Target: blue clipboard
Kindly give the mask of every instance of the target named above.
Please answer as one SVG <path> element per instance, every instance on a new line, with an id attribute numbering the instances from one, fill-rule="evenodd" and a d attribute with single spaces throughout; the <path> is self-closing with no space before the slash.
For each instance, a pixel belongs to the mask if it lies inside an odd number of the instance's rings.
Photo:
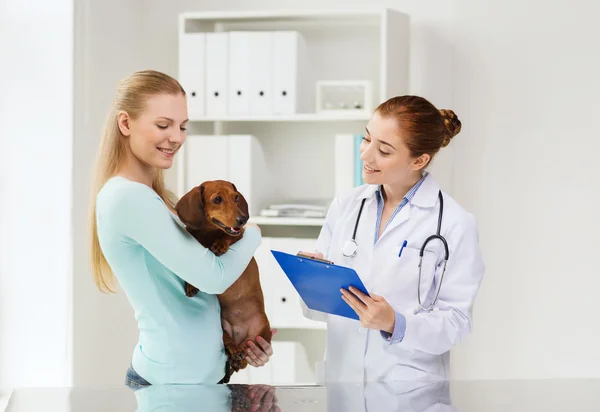
<path id="1" fill-rule="evenodd" d="M 342 299 L 341 288 L 348 289 L 351 285 L 369 295 L 364 285 L 355 271 L 351 268 L 340 266 L 301 256 L 293 255 L 279 251 L 271 250 L 274 257 L 306 305 L 310 309 L 344 317 L 359 320 L 358 316 L 350 306 Z"/>

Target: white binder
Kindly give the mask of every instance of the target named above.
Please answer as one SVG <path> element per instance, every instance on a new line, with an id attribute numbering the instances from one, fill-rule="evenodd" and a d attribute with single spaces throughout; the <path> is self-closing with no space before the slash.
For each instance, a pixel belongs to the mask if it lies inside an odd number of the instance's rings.
<path id="1" fill-rule="evenodd" d="M 228 74 L 229 79 L 228 102 L 228 114 L 231 116 L 245 116 L 249 115 L 249 105 L 250 101 L 249 94 L 249 67 L 251 55 L 250 44 L 250 37 L 247 32 L 234 32 L 229 32 L 229 51 Z"/>
<path id="2" fill-rule="evenodd" d="M 179 44 L 179 81 L 186 92 L 187 96 L 188 114 L 190 119 L 202 118 L 205 114 L 204 100 L 205 70 L 205 33 L 187 33 L 182 35 Z"/>
<path id="3" fill-rule="evenodd" d="M 248 203 L 250 216 L 252 217 L 260 215 L 260 210 L 270 201 L 273 194 L 273 186 L 261 143 L 255 136 L 249 135 L 229 135 L 229 156 L 228 160 L 229 170 L 229 180 L 235 184 L 238 190 L 244 197 Z"/>
<path id="4" fill-rule="evenodd" d="M 335 137 L 334 173 L 335 179 L 335 193 L 338 194 L 341 192 L 354 187 L 355 159 L 355 138 L 353 134 L 336 134 Z"/>
<path id="5" fill-rule="evenodd" d="M 273 186 L 260 141 L 253 135 L 190 135 L 186 140 L 183 195 L 193 188 L 208 180 L 226 180 L 232 182 L 248 202 L 250 217 L 259 216 L 261 208 L 271 201 Z"/>
<path id="6" fill-rule="evenodd" d="M 210 135 L 191 135 L 187 137 L 185 152 L 185 178 L 184 192 L 182 195 L 207 180 L 218 180 L 222 179 L 227 180 L 229 177 L 229 165 L 228 161 L 229 145 L 229 140 L 228 136 Z"/>
<path id="7" fill-rule="evenodd" d="M 249 72 L 250 111 L 250 115 L 271 115 L 273 111 L 272 77 L 273 67 L 273 32 L 248 32 L 250 57 L 248 68 Z"/>
<path id="8" fill-rule="evenodd" d="M 225 116 L 227 112 L 228 84 L 229 36 L 228 32 L 221 32 L 217 33 L 206 33 L 206 81 L 205 85 L 206 93 L 206 116 Z"/>
<path id="9" fill-rule="evenodd" d="M 303 37 L 298 31 L 278 31 L 273 33 L 273 70 L 274 114 L 289 115 L 289 114 L 314 112 L 314 102 L 312 98 L 314 94 L 314 85 L 310 85 L 310 68 L 306 51 L 306 45 Z"/>

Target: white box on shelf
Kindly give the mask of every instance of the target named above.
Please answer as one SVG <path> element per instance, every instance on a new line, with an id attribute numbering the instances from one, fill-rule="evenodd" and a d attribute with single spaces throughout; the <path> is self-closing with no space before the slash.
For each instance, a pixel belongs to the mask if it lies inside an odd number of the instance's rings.
<path id="1" fill-rule="evenodd" d="M 246 69 L 248 71 L 249 79 L 250 107 L 249 112 L 251 116 L 260 115 L 269 115 L 273 114 L 273 33 L 266 31 L 264 32 L 250 32 L 245 34 L 249 37 L 249 46 L 250 54 L 249 63 Z"/>
<path id="2" fill-rule="evenodd" d="M 244 116 L 250 114 L 250 80 L 248 67 L 249 67 L 252 55 L 250 46 L 251 42 L 249 33 L 233 31 L 229 33 L 229 51 L 228 74 L 229 81 L 228 102 L 228 115 L 233 116 Z"/>
<path id="3" fill-rule="evenodd" d="M 271 177 L 266 165 L 266 161 L 260 142 L 254 135 L 192 135 L 187 138 L 182 167 L 183 171 L 182 175 L 184 182 L 180 196 L 207 180 L 226 180 L 232 182 L 247 201 L 249 209 L 250 216 L 258 216 L 263 204 L 269 200 L 270 181 Z"/>
<path id="4" fill-rule="evenodd" d="M 316 82 L 316 112 L 319 114 L 325 114 L 348 115 L 352 116 L 365 114 L 369 114 L 373 111 L 372 103 L 373 99 L 372 84 L 370 81 L 326 81 L 322 80 Z"/>
<path id="5" fill-rule="evenodd" d="M 308 84 L 310 77 L 310 70 L 306 42 L 302 34 L 297 31 L 276 31 L 273 35 L 273 82 L 274 104 L 274 114 L 285 115 L 313 112 L 310 92 L 312 85 Z"/>
<path id="6" fill-rule="evenodd" d="M 205 111 L 207 116 L 223 116 L 227 114 L 228 83 L 229 39 L 229 33 L 225 32 L 218 32 L 216 33 L 206 33 L 206 68 L 205 101 L 206 109 Z"/>
<path id="7" fill-rule="evenodd" d="M 204 102 L 205 96 L 205 79 L 206 37 L 204 33 L 186 33 L 181 36 L 179 40 L 179 53 L 178 57 L 179 65 L 179 81 L 186 92 L 187 96 L 188 114 L 190 118 L 196 118 L 204 116 L 205 112 L 205 106 Z"/>

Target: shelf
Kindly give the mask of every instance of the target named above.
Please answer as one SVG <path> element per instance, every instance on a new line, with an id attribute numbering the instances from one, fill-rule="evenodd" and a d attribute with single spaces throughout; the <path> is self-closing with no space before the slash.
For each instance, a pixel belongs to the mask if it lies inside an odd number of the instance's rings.
<path id="1" fill-rule="evenodd" d="M 337 122 L 368 121 L 371 117 L 371 113 L 357 114 L 349 114 L 345 115 L 341 114 L 320 114 L 302 113 L 304 114 L 286 115 L 260 116 L 213 116 L 197 118 L 190 118 L 190 121 L 195 122 L 215 122 L 219 121 L 226 122 Z"/>
<path id="2" fill-rule="evenodd" d="M 312 9 L 280 10 L 276 11 L 266 10 L 226 11 L 221 11 L 189 12 L 181 13 L 180 18 L 184 20 L 219 21 L 219 22 L 236 21 L 273 20 L 277 21 L 282 19 L 299 21 L 306 20 L 317 20 L 321 19 L 326 20 L 337 20 L 353 18 L 360 18 L 371 17 L 375 20 L 380 18 L 385 15 L 386 8 L 342 8 L 338 9 Z"/>
<path id="3" fill-rule="evenodd" d="M 301 323 L 303 324 L 284 324 L 272 323 L 270 324 L 271 328 L 275 328 L 279 330 L 311 330 L 322 331 L 327 330 L 327 324 L 324 322 L 320 322 L 314 321 L 314 323 L 307 324 Z"/>
<path id="4" fill-rule="evenodd" d="M 325 220 L 324 218 L 295 218 L 273 217 L 267 217 L 257 216 L 249 219 L 250 222 L 259 225 L 266 225 L 289 226 L 316 226 L 320 227 L 324 224 Z"/>

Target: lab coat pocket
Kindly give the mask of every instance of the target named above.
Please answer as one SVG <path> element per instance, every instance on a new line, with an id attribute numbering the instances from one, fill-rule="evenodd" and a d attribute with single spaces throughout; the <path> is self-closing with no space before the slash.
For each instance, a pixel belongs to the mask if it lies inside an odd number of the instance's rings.
<path id="1" fill-rule="evenodd" d="M 378 288 L 389 303 L 398 311 L 402 311 L 407 309 L 416 307 L 418 304 L 418 294 L 417 289 L 419 282 L 420 249 L 412 247 L 404 247 L 400 255 L 381 263 L 379 272 L 381 280 L 378 284 Z M 437 260 L 435 252 L 425 249 L 421 266 L 420 295 L 423 302 L 431 289 Z"/>

